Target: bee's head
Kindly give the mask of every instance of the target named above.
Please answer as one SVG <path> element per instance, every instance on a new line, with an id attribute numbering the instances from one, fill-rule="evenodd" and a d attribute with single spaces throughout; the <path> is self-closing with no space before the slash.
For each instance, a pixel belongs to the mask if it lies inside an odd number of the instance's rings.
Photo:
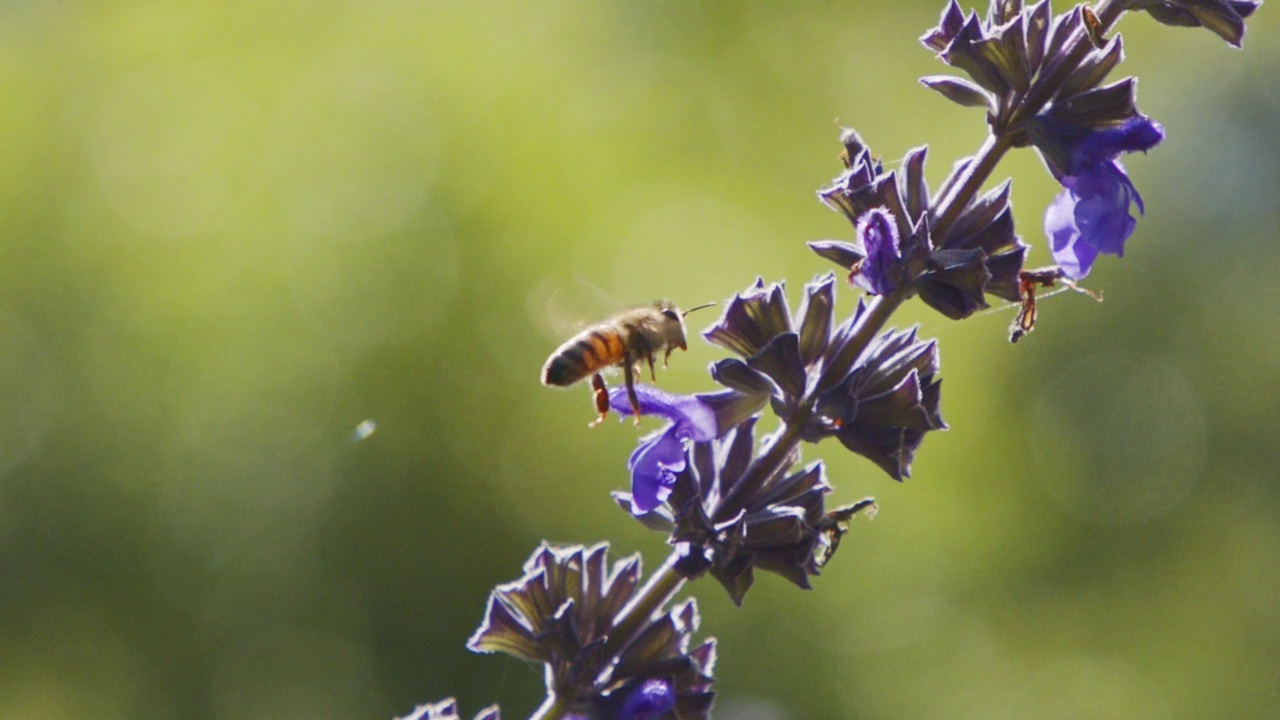
<path id="1" fill-rule="evenodd" d="M 687 351 L 687 334 L 683 318 L 689 313 L 702 308 L 711 307 L 714 303 L 703 304 L 682 312 L 677 306 L 669 301 L 663 300 L 654 304 L 661 315 L 661 331 L 664 339 L 669 347 L 674 347 Z"/>

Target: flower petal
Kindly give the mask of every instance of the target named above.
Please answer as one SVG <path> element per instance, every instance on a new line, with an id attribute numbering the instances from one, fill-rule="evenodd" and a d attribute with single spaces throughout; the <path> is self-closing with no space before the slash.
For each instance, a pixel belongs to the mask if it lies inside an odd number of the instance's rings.
<path id="1" fill-rule="evenodd" d="M 615 717 L 619 720 L 655 720 L 664 716 L 671 711 L 675 703 L 675 691 L 670 682 L 664 679 L 651 679 L 643 682 L 629 693 L 618 713 Z"/>
<path id="2" fill-rule="evenodd" d="M 661 417 L 674 422 L 676 432 L 680 438 L 698 441 L 709 440 L 719 435 L 715 410 L 696 395 L 679 395 L 665 392 L 649 385 L 635 384 L 635 389 L 641 414 Z M 610 407 L 624 417 L 632 412 L 626 388 L 616 387 L 609 390 Z"/>
<path id="3" fill-rule="evenodd" d="M 628 467 L 632 475 L 632 504 L 634 513 L 643 514 L 657 508 L 669 497 L 676 478 L 676 474 L 685 468 L 686 463 L 683 443 L 676 431 L 677 423 L 671 423 L 667 427 L 644 438 L 628 460 Z"/>
<path id="4" fill-rule="evenodd" d="M 896 224 L 885 209 L 877 208 L 867 212 L 858 220 L 856 233 L 866 251 L 867 257 L 858 270 L 850 278 L 852 282 L 870 293 L 882 295 L 890 293 L 897 289 L 898 281 L 896 276 L 901 255 L 899 240 Z"/>
<path id="5" fill-rule="evenodd" d="M 1121 153 L 1148 150 L 1165 138 L 1161 125 L 1141 115 L 1136 115 L 1119 127 L 1094 130 L 1059 121 L 1034 122 L 1032 137 L 1065 189 L 1047 207 L 1044 226 L 1055 260 L 1069 279 L 1078 280 L 1086 276 L 1100 253 L 1122 256 L 1125 243 L 1135 230 L 1136 220 L 1130 213 L 1130 205 L 1137 204 L 1140 213 L 1144 210 L 1142 199 L 1117 158 Z"/>

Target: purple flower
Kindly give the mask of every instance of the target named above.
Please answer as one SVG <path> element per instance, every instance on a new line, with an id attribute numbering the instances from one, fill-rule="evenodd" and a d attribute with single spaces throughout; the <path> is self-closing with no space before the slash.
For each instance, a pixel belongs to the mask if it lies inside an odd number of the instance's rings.
<path id="1" fill-rule="evenodd" d="M 689 580 L 710 573 L 725 589 L 734 603 L 741 605 L 754 582 L 756 569 L 777 574 L 804 589 L 811 588 L 809 577 L 816 576 L 835 550 L 851 518 L 874 504 L 869 500 L 828 511 L 824 500 L 831 490 L 821 461 L 795 470 L 798 453 L 768 470 L 752 469 L 758 417 L 748 418 L 712 441 L 694 442 L 687 452 L 688 462 L 675 476 L 667 502 L 638 518 L 646 527 L 669 534 L 668 542 L 675 547 L 678 557 L 672 569 Z M 632 497 L 624 493 L 615 493 L 615 498 L 624 509 L 634 512 Z"/>
<path id="2" fill-rule="evenodd" d="M 629 459 L 628 468 L 632 476 L 632 513 L 640 516 L 660 506 L 669 496 L 677 474 L 686 468 L 685 441 L 708 441 L 720 435 L 716 407 L 697 395 L 675 395 L 661 391 L 651 386 L 637 384 L 635 388 L 641 415 L 656 415 L 672 421 L 665 427 L 644 437 Z M 610 393 L 610 404 L 622 416 L 632 411 L 625 391 L 615 388 Z"/>
<path id="3" fill-rule="evenodd" d="M 1120 126 L 1101 130 L 1091 130 L 1050 118 L 1038 118 L 1029 125 L 1030 134 L 1053 173 L 1065 188 L 1045 211 L 1045 231 L 1050 240 L 1053 256 L 1068 278 L 1078 281 L 1087 275 L 1099 253 L 1123 256 L 1124 244 L 1136 226 L 1136 219 L 1130 215 L 1130 205 L 1136 203 L 1141 214 L 1144 210 L 1143 201 L 1117 158 L 1121 153 L 1148 150 L 1164 139 L 1163 127 L 1144 116 L 1137 115 Z"/>
<path id="4" fill-rule="evenodd" d="M 630 693 L 615 717 L 619 720 L 655 720 L 664 716 L 675 707 L 675 693 L 671 683 L 663 679 L 651 679 L 643 682 Z"/>
<path id="5" fill-rule="evenodd" d="M 853 131 L 843 133 L 847 171 L 818 193 L 825 204 L 843 213 L 854 224 L 858 243 L 827 240 L 808 243 L 817 254 L 850 271 L 849 281 L 875 294 L 894 292 L 910 281 L 923 302 L 950 318 L 961 319 L 989 306 L 986 295 L 990 294 L 1016 302 L 1018 276 L 1027 248 L 1015 234 L 1007 184 L 966 205 L 948 229 L 935 236 L 931 227 L 930 192 L 924 175 L 927 147 L 916 148 L 906 155 L 899 171 L 886 172 Z M 938 192 L 943 196 L 950 190 L 945 184 Z"/>
<path id="6" fill-rule="evenodd" d="M 883 295 L 891 293 L 898 288 L 897 268 L 902 256 L 896 226 L 886 210 L 881 207 L 866 212 L 857 222 L 856 234 L 865 252 L 865 258 L 850 278 L 852 282 L 872 294 Z"/>

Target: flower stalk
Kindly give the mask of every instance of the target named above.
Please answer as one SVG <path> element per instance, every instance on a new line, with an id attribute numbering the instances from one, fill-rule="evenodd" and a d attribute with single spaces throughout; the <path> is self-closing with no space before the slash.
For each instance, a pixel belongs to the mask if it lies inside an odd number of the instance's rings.
<path id="1" fill-rule="evenodd" d="M 1144 11 L 1162 24 L 1207 28 L 1238 48 L 1244 37 L 1244 22 L 1260 4 L 1251 0 L 1103 0 L 1053 17 L 1047 0 L 1026 6 L 1022 0 L 991 0 L 985 19 L 949 0 L 939 23 L 920 39 L 939 59 L 970 77 L 930 76 L 921 82 L 964 107 L 986 107 L 990 132 L 975 155 L 956 165 L 937 192 L 930 193 L 924 175 L 927 146 L 910 150 L 899 169 L 886 171 L 855 131 L 842 133 L 844 173 L 818 192 L 821 201 L 850 220 L 855 241 L 828 240 L 809 243 L 816 254 L 835 263 L 865 295 L 844 323 L 834 319 L 835 274 L 827 273 L 805 286 L 804 303 L 793 317 L 783 285 L 757 282 L 725 304 L 723 316 L 702 337 L 733 355 L 710 366 L 721 392 L 676 396 L 642 385 L 608 394 L 614 410 L 663 417 L 667 426 L 642 438 L 628 462 L 632 491 L 613 494 L 619 505 L 647 527 L 667 533 L 674 550 L 642 584 L 638 556 L 607 565 L 607 546 L 540 547 L 526 564 L 524 577 L 494 590 L 482 625 L 468 644 L 476 652 L 504 652 L 546 666 L 547 697 L 534 719 L 705 720 L 711 710 L 715 641 L 690 645 L 699 620 L 693 600 L 671 605 L 687 581 L 710 573 L 740 605 L 759 570 L 775 573 L 804 589 L 834 555 L 852 517 L 876 510 L 871 498 L 828 511 L 824 498 L 831 490 L 821 460 L 799 468 L 800 445 L 834 438 L 899 481 L 909 477 L 914 453 L 928 432 L 948 428 L 939 411 L 941 388 L 937 342 L 917 339 L 917 329 L 893 330 L 889 320 L 912 297 L 956 320 L 989 306 L 988 296 L 1023 303 L 1012 341 L 1034 328 L 1036 287 L 1081 280 L 1100 253 L 1120 256 L 1137 223 L 1129 208 L 1145 206 L 1117 156 L 1151 149 L 1165 138 L 1162 126 L 1138 112 L 1134 78 L 1101 84 L 1123 55 L 1119 36 L 1104 38 L 1127 10 Z M 1046 212 L 1045 227 L 1057 265 L 1036 271 L 1022 267 L 1029 246 L 1015 233 L 1008 182 L 980 195 L 1008 151 L 1033 146 L 1064 189 Z M 757 426 L 767 405 L 780 423 L 757 444 Z M 453 704 L 431 705 L 431 717 L 457 715 Z"/>
<path id="2" fill-rule="evenodd" d="M 1013 142 L 1002 136 L 989 135 L 972 160 L 959 170 L 957 176 L 946 181 L 943 187 L 949 190 L 945 196 L 937 200 L 935 207 L 937 216 L 932 229 L 939 235 L 944 235 L 951 230 L 963 209 L 969 205 L 986 183 L 1007 152 L 1014 147 Z"/>
<path id="3" fill-rule="evenodd" d="M 615 656 L 634 641 L 639 631 L 659 609 L 666 605 L 684 585 L 685 579 L 672 570 L 679 557 L 673 553 L 665 561 L 649 578 L 630 603 L 625 606 L 603 646 L 603 652 L 609 656 Z"/>

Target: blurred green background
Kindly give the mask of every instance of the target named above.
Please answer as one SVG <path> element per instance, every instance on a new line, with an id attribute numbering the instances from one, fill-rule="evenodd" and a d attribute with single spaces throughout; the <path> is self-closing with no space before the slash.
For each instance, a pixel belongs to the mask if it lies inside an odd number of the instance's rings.
<path id="1" fill-rule="evenodd" d="M 802 242 L 852 236 L 846 220 L 818 204 L 813 192 L 838 173 L 838 125 L 853 126 L 888 161 L 928 141 L 932 182 L 982 141 L 982 114 L 953 107 L 915 81 L 945 70 L 915 40 L 938 17 L 939 1 L 804 4 L 419 2 L 4 3 L 0 20 L 0 718 L 388 718 L 454 694 L 467 715 L 494 701 L 515 719 L 541 701 L 540 669 L 464 650 L 492 585 L 513 579 L 538 540 L 610 543 L 657 566 L 666 546 L 611 504 L 638 432 L 628 423 L 588 430 L 590 393 L 541 388 L 537 370 L 557 342 L 548 308 L 588 284 L 628 303 L 667 296 L 684 305 L 726 298 L 759 276 L 800 286 L 828 268 Z M 1043 303 L 1039 331 L 1014 348 L 1004 340 L 1011 310 L 952 324 L 913 305 L 901 317 L 941 341 L 948 432 L 929 437 L 905 486 L 833 445 L 807 451 L 828 460 L 837 503 L 875 494 L 882 508 L 874 523 L 859 522 L 811 593 L 764 574 L 740 610 L 710 581 L 695 584 L 706 634 L 720 638 L 718 718 L 1280 718 L 1280 415 L 1280 252 L 1280 55 L 1272 6 L 1263 7 L 1240 54 L 1205 31 L 1172 30 L 1135 16 L 1122 23 L 1143 109 L 1167 125 L 1167 144 L 1127 163 L 1149 209 L 1123 260 L 1105 259 L 1087 282 L 1106 302 L 1068 293 Z M 1025 151 L 1009 160 L 1019 229 L 1045 264 L 1040 215 L 1057 188 Z M 698 341 L 659 380 L 680 392 L 711 389 L 705 367 L 721 353 Z"/>

